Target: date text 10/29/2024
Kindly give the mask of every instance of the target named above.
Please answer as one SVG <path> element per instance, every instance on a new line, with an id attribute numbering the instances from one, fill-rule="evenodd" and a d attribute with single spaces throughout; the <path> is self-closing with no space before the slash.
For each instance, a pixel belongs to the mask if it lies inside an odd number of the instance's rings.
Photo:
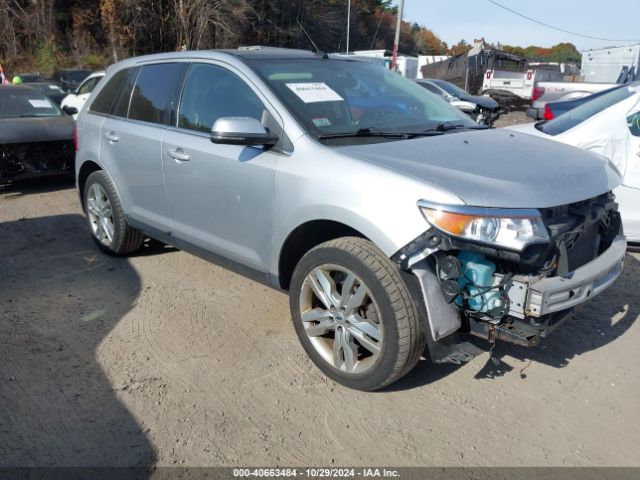
<path id="1" fill-rule="evenodd" d="M 401 476 L 397 470 L 382 468 L 308 468 L 301 469 L 297 468 L 237 468 L 233 470 L 233 477 L 288 477 L 319 478 L 397 478 Z"/>

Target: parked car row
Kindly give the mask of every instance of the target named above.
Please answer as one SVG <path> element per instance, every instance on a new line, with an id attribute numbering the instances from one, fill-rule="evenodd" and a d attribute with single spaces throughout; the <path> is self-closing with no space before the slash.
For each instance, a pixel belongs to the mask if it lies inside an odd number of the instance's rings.
<path id="1" fill-rule="evenodd" d="M 451 104 L 415 83 L 369 62 L 293 50 L 257 48 L 233 51 L 179 52 L 124 60 L 108 70 L 78 115 L 77 183 L 90 234 L 101 251 L 122 256 L 138 250 L 148 236 L 218 262 L 277 289 L 288 291 L 294 328 L 308 356 L 327 376 L 348 387 L 366 390 L 380 389 L 408 373 L 423 354 L 438 363 L 462 363 L 482 352 L 461 334 L 533 347 L 565 320 L 571 309 L 602 293 L 621 273 L 626 247 L 618 207 L 612 192 L 621 184 L 621 171 L 600 155 L 523 133 L 480 126 Z"/>
<path id="2" fill-rule="evenodd" d="M 104 75 L 104 72 L 95 72 L 82 82 L 75 92 L 67 94 L 58 84 L 41 81 L 38 74 L 23 75 L 28 80 L 35 80 L 18 85 L 0 85 L 0 185 L 9 181 L 30 177 L 63 174 L 73 174 L 75 153 L 74 144 L 74 119 L 93 89 Z M 77 76 L 69 76 L 66 80 L 77 79 Z"/>
<path id="3" fill-rule="evenodd" d="M 488 96 L 484 96 L 470 95 L 459 87 L 447 81 L 435 79 L 418 79 L 417 83 L 433 93 L 443 98 L 451 104 L 470 116 L 477 123 L 483 125 L 492 126 L 504 110 L 497 101 Z"/>

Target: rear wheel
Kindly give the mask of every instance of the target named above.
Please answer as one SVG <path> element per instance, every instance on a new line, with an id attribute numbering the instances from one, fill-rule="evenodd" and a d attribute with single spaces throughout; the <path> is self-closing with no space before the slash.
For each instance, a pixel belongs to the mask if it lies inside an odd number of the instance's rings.
<path id="1" fill-rule="evenodd" d="M 369 241 L 353 237 L 346 237 L 321 244 L 306 254 L 295 268 L 291 284 L 290 304 L 296 332 L 309 357 L 327 376 L 346 387 L 363 390 L 375 390 L 390 384 L 411 370 L 424 350 L 424 340 L 420 331 L 417 311 L 397 267 Z"/>
<path id="2" fill-rule="evenodd" d="M 88 224 L 93 238 L 97 246 L 102 250 L 111 255 L 123 255 L 134 252 L 140 248 L 144 240 L 142 232 L 132 228 L 127 224 L 123 209 L 114 186 L 106 174 L 102 170 L 91 173 L 86 181 L 84 191 L 84 203 Z"/>

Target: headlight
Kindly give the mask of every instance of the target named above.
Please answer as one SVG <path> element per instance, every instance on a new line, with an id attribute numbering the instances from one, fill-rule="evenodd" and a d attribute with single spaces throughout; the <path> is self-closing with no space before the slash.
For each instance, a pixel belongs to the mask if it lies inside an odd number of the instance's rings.
<path id="1" fill-rule="evenodd" d="M 456 206 L 449 207 L 431 204 L 422 201 L 418 204 L 427 221 L 434 227 L 446 233 L 463 239 L 519 251 L 532 244 L 546 243 L 550 241 L 546 228 L 537 210 L 502 209 Z"/>

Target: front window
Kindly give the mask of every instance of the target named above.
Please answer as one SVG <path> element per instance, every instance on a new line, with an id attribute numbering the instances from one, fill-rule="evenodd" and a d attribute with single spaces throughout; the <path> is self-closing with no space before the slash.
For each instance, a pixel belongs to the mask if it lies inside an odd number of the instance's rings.
<path id="1" fill-rule="evenodd" d="M 249 64 L 277 94 L 296 118 L 304 125 L 309 132 L 318 138 L 361 132 L 416 134 L 437 129 L 443 125 L 454 126 L 461 128 L 479 128 L 468 117 L 445 101 L 431 94 L 416 83 L 382 67 L 368 62 L 319 58 L 313 59 L 249 60 Z"/>
<path id="2" fill-rule="evenodd" d="M 26 89 L 14 89 L 0 90 L 0 118 L 37 117 L 50 117 L 61 116 L 62 112 L 58 108 L 53 102 L 37 90 L 24 88 Z"/>
<path id="3" fill-rule="evenodd" d="M 209 133 L 217 119 L 224 117 L 251 117 L 260 120 L 265 107 L 248 85 L 234 74 L 223 68 L 215 65 L 195 63 L 191 66 L 183 92 L 178 119 L 178 126 L 181 128 Z"/>
<path id="4" fill-rule="evenodd" d="M 638 87 L 624 87 L 613 90 L 608 93 L 597 97 L 567 112 L 548 122 L 540 123 L 536 125 L 538 129 L 547 134 L 553 136 L 561 134 L 575 127 L 610 107 L 628 98 L 639 91 Z"/>

